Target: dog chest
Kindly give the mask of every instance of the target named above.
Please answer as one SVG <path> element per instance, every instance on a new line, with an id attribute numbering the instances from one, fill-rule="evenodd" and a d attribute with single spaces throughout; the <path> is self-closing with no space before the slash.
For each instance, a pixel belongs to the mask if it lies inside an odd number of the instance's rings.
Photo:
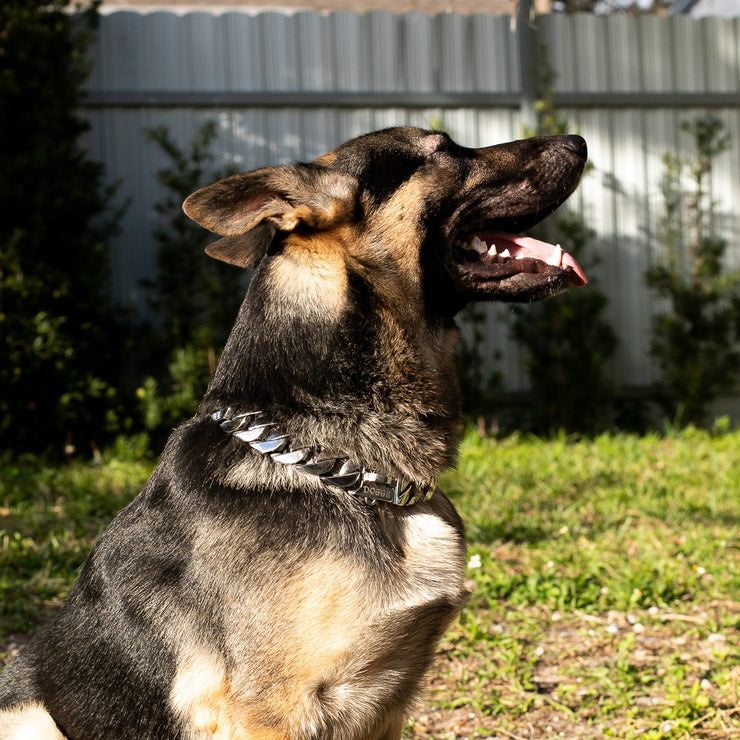
<path id="1" fill-rule="evenodd" d="M 458 529 L 434 512 L 426 510 L 420 507 L 418 511 L 411 509 L 404 518 L 405 529 L 403 549 L 404 553 L 403 566 L 407 587 L 405 599 L 409 605 L 418 604 L 441 598 L 447 598 L 454 602 L 458 602 L 461 594 L 465 563 L 465 549 L 463 539 Z"/>

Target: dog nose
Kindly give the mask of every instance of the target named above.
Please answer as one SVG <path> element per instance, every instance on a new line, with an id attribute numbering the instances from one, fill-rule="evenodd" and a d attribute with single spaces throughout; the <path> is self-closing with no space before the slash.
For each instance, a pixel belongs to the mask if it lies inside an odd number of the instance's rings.
<path id="1" fill-rule="evenodd" d="M 568 135 L 564 137 L 564 146 L 585 159 L 587 156 L 587 145 L 585 140 L 580 135 Z"/>

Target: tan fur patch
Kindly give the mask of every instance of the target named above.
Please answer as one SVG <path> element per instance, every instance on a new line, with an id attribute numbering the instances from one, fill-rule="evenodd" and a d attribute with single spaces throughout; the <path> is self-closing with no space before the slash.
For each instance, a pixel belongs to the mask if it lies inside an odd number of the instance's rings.
<path id="1" fill-rule="evenodd" d="M 192 650 L 181 656 L 170 694 L 170 703 L 174 711 L 185 720 L 194 738 L 205 737 L 221 740 L 227 740 L 236 737 L 235 729 L 228 715 L 229 691 L 229 684 L 223 659 L 218 655 L 201 648 Z"/>
<path id="2" fill-rule="evenodd" d="M 387 726 L 380 730 L 376 736 L 371 739 L 373 740 L 400 740 L 405 722 L 405 718 L 402 714 L 398 716 L 389 718 Z"/>
<path id="3" fill-rule="evenodd" d="M 348 249 L 357 264 L 359 271 L 373 286 L 376 292 L 384 298 L 386 304 L 397 318 L 412 317 L 418 321 L 422 290 L 419 256 L 422 240 L 419 225 L 422 210 L 425 204 L 424 191 L 424 179 L 416 177 L 402 184 L 389 200 L 377 209 L 373 206 L 366 205 L 368 216 L 366 227 L 361 232 L 353 234 L 348 242 Z"/>
<path id="4" fill-rule="evenodd" d="M 286 618 L 284 629 L 285 641 L 278 647 L 281 663 L 286 667 L 289 677 L 286 694 L 272 708 L 274 713 L 290 718 L 287 736 L 292 737 L 310 731 L 320 735 L 323 727 L 334 726 L 339 717 L 355 723 L 352 737 L 400 738 L 404 709 L 390 705 L 384 692 L 390 690 L 399 673 L 398 660 L 403 664 L 409 659 L 401 656 L 406 646 L 395 643 L 399 636 L 391 637 L 395 625 L 407 617 L 409 607 L 422 606 L 441 597 L 460 600 L 460 580 L 464 561 L 455 531 L 432 514 L 418 514 L 407 538 L 407 545 L 413 551 L 407 560 L 409 588 L 396 592 L 357 564 L 328 555 L 317 558 L 297 571 L 286 594 L 291 600 L 275 604 L 272 609 L 282 609 Z M 384 728 L 370 729 L 380 718 L 376 712 L 384 706 Z"/>
<path id="5" fill-rule="evenodd" d="M 285 609 L 287 639 L 280 646 L 281 660 L 289 676 L 289 684 L 282 709 L 275 707 L 288 721 L 286 737 L 308 734 L 319 734 L 333 724 L 331 717 L 349 712 L 362 716 L 362 705 L 357 700 L 358 689 L 355 660 L 362 661 L 364 646 L 363 631 L 376 619 L 380 605 L 368 591 L 369 575 L 346 560 L 327 555 L 308 563 L 296 572 L 286 593 L 290 598 L 289 603 L 281 602 L 278 608 Z M 324 685 L 334 687 L 331 705 L 327 706 L 321 695 Z M 362 681 L 372 683 L 373 675 L 366 675 Z M 373 699 L 366 697 L 371 707 Z"/>
<path id="6" fill-rule="evenodd" d="M 382 238 L 401 274 L 407 280 L 412 279 L 416 285 L 420 277 L 419 266 L 420 235 L 419 226 L 420 215 L 425 203 L 425 180 L 417 175 L 403 183 L 384 206 L 374 215 L 370 227 L 372 232 L 378 232 Z"/>
<path id="7" fill-rule="evenodd" d="M 262 585 L 246 589 L 238 579 L 220 595 L 227 641 L 222 650 L 199 643 L 198 636 L 182 637 L 183 648 L 170 697 L 171 706 L 188 726 L 187 740 L 276 739 L 324 735 L 331 727 L 345 738 L 393 738 L 407 705 L 397 702 L 395 693 L 407 669 L 414 670 L 417 643 L 407 644 L 408 619 L 416 610 L 440 599 L 459 600 L 460 574 L 464 561 L 456 533 L 426 506 L 402 517 L 406 560 L 401 566 L 402 577 L 388 580 L 388 573 L 369 568 L 344 553 L 319 553 L 303 562 L 264 562 L 273 579 L 273 586 L 256 572 L 252 574 Z M 233 537 L 225 530 L 217 537 L 209 526 L 198 525 L 202 539 L 194 546 L 206 572 L 217 568 L 217 562 L 231 556 Z M 250 619 L 247 633 L 243 632 L 245 618 Z M 236 659 L 227 663 L 226 654 Z"/>
<path id="8" fill-rule="evenodd" d="M 0 740 L 65 740 L 65 736 L 61 733 L 51 717 L 41 704 L 30 704 L 14 709 L 0 711 Z"/>
<path id="9" fill-rule="evenodd" d="M 275 295 L 282 297 L 281 308 L 286 304 L 294 306 L 303 313 L 307 311 L 325 315 L 339 316 L 347 303 L 347 274 L 341 246 L 323 233 L 320 238 L 289 237 L 283 255 L 271 265 L 270 278 Z"/>
<path id="10" fill-rule="evenodd" d="M 301 631 L 304 638 L 298 646 L 289 648 L 294 657 L 295 675 L 309 677 L 321 673 L 333 665 L 337 658 L 345 652 L 358 636 L 358 615 L 370 616 L 366 590 L 367 576 L 362 569 L 350 567 L 346 559 L 323 556 L 307 564 L 295 575 L 289 591 L 293 603 L 282 606 L 288 610 L 287 616 L 294 628 Z"/>
<path id="11" fill-rule="evenodd" d="M 204 647 L 191 648 L 181 656 L 170 694 L 170 705 L 185 724 L 185 737 L 189 740 L 283 740 L 286 736 L 276 728 L 263 726 L 258 717 L 261 712 L 261 706 L 250 711 L 250 706 L 234 697 L 239 691 L 232 691 L 231 681 L 221 656 Z"/>
<path id="12" fill-rule="evenodd" d="M 329 166 L 336 161 L 337 156 L 334 151 L 330 151 L 314 160 L 315 163 L 325 166 Z"/>
<path id="13" fill-rule="evenodd" d="M 464 577 L 465 553 L 460 541 L 452 527 L 435 514 L 417 507 L 406 516 L 405 571 L 414 588 L 410 589 L 404 604 L 410 606 L 423 603 L 444 596 L 455 602 L 460 596 L 460 584 Z"/>
<path id="14" fill-rule="evenodd" d="M 305 729 L 326 727 L 325 710 L 317 694 L 328 676 L 336 680 L 337 667 L 347 663 L 347 656 L 353 656 L 353 646 L 361 645 L 360 634 L 367 621 L 373 619 L 373 607 L 367 603 L 366 575 L 348 566 L 344 560 L 327 556 L 317 558 L 284 576 L 279 587 L 250 595 L 259 600 L 261 613 L 270 616 L 270 621 L 255 623 L 253 637 L 263 646 L 257 654 L 250 653 L 251 641 L 245 653 L 236 642 L 228 646 L 227 651 L 244 656 L 230 671 L 221 655 L 204 646 L 194 647 L 192 641 L 180 657 L 170 696 L 171 707 L 186 724 L 188 740 L 275 740 L 311 734 Z M 255 672 L 255 661 L 271 667 L 267 673 Z M 225 599 L 238 614 L 245 606 Z"/>

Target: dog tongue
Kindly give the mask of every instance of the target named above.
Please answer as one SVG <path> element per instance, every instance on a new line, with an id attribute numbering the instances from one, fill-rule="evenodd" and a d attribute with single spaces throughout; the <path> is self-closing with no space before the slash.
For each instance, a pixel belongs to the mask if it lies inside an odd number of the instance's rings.
<path id="1" fill-rule="evenodd" d="M 512 258 L 523 258 L 530 257 L 546 263 L 571 269 L 571 281 L 577 288 L 585 285 L 588 281 L 581 268 L 573 257 L 558 246 L 541 241 L 531 237 L 517 235 L 501 232 L 487 232 L 478 236 L 489 245 L 495 244 L 498 253 L 508 249 Z M 561 257 L 558 253 L 559 249 L 562 253 Z"/>

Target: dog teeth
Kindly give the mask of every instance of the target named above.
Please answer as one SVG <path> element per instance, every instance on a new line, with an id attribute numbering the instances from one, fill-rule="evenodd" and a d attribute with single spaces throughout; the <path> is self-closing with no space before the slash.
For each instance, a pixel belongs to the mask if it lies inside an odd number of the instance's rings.
<path id="1" fill-rule="evenodd" d="M 501 252 L 499 254 L 500 257 L 505 258 L 510 258 L 511 256 L 510 251 L 509 253 L 508 247 Z"/>
<path id="2" fill-rule="evenodd" d="M 546 261 L 547 264 L 558 267 L 561 267 L 562 265 L 563 256 L 564 252 L 561 246 L 558 243 L 554 248 L 550 256 Z"/>
<path id="3" fill-rule="evenodd" d="M 496 244 L 491 244 L 487 252 L 488 256 L 495 257 L 497 254 Z"/>
<path id="4" fill-rule="evenodd" d="M 470 244 L 471 248 L 480 254 L 485 254 L 488 250 L 486 243 L 481 240 L 478 236 L 474 236 Z"/>

